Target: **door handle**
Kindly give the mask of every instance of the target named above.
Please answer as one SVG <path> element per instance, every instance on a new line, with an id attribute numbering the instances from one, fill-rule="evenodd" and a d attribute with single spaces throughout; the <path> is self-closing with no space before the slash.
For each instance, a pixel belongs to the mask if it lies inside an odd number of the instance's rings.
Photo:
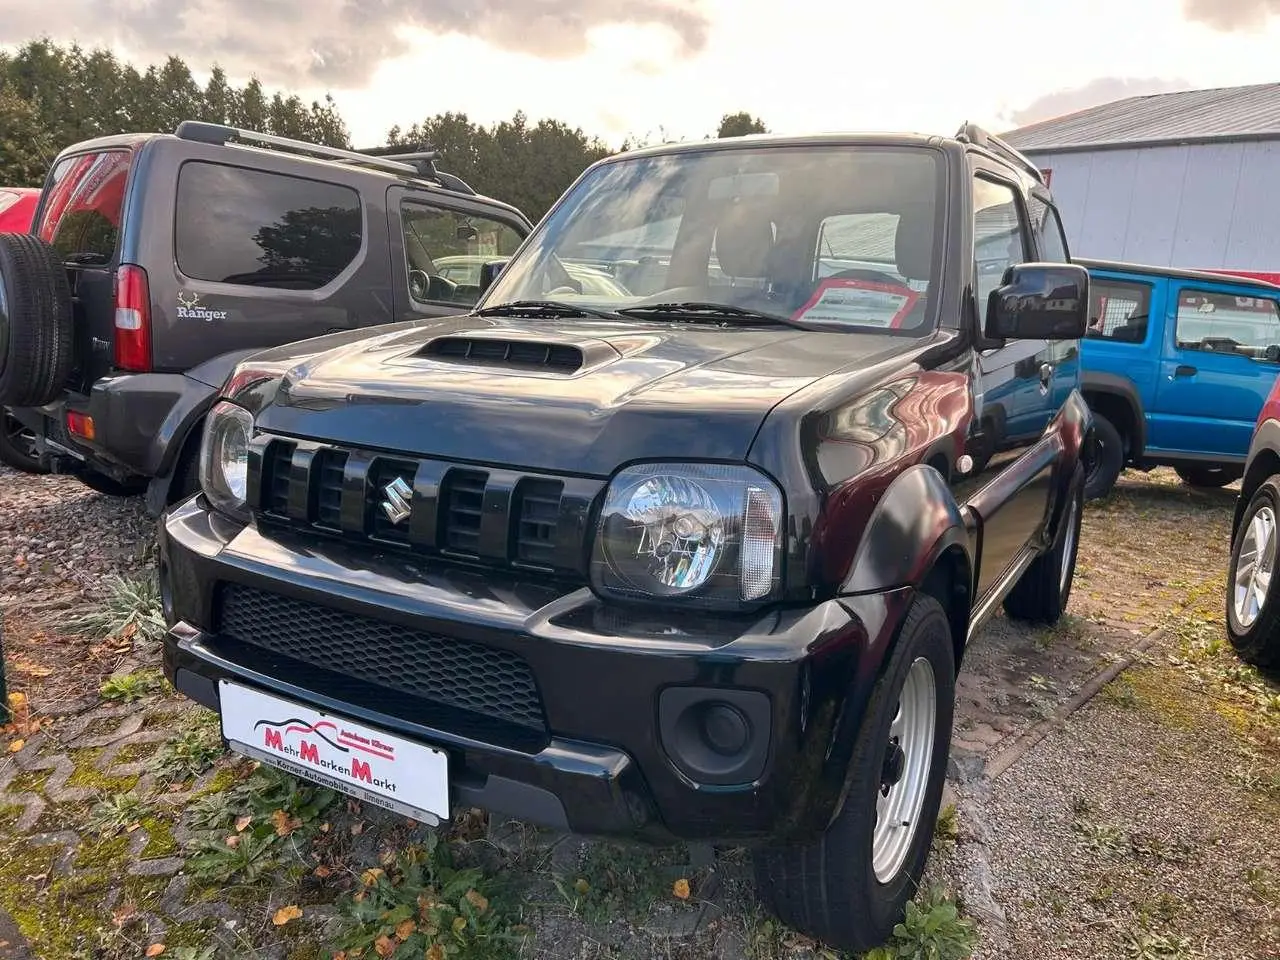
<path id="1" fill-rule="evenodd" d="M 1053 365 L 1046 362 L 1041 364 L 1039 373 L 1040 381 L 1043 385 L 1047 386 L 1051 379 L 1053 372 Z"/>
<path id="2" fill-rule="evenodd" d="M 1198 371 L 1196 367 L 1187 365 L 1178 365 L 1175 369 L 1173 377 L 1188 377 L 1196 375 Z"/>

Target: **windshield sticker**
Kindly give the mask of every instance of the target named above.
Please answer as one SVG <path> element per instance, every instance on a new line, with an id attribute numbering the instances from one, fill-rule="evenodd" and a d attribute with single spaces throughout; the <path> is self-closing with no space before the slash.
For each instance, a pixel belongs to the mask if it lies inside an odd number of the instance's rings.
<path id="1" fill-rule="evenodd" d="M 838 278 L 823 280 L 814 295 L 791 318 L 796 321 L 841 323 L 897 329 L 920 298 L 920 294 L 907 287 L 861 280 Z"/>

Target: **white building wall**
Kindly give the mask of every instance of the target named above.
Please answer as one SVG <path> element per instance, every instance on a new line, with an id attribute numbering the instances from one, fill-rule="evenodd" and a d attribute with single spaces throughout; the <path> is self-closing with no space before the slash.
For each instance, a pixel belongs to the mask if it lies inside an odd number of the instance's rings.
<path id="1" fill-rule="evenodd" d="M 1280 272 L 1280 141 L 1188 145 L 1053 154 L 1027 151 L 1035 165 L 1052 170 L 1050 186 L 1060 209 L 1073 255 L 1185 268 L 1226 269 Z"/>

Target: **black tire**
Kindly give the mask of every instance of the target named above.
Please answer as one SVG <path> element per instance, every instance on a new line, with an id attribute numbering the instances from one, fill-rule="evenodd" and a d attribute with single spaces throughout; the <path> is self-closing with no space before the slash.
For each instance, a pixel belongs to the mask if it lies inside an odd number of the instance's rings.
<path id="1" fill-rule="evenodd" d="M 1243 476 L 1243 469 L 1235 466 L 1178 466 L 1175 471 L 1183 482 L 1192 487 L 1208 489 L 1219 488 L 1238 480 Z"/>
<path id="2" fill-rule="evenodd" d="M 64 266 L 50 246 L 35 236 L 24 234 L 0 234 L 0 403 L 12 406 L 37 406 L 56 398 L 71 373 L 73 361 L 72 299 Z"/>
<path id="3" fill-rule="evenodd" d="M 1084 503 L 1084 468 L 1078 466 L 1068 493 L 1067 509 L 1060 521 L 1051 547 L 1028 567 L 1004 601 L 1004 608 L 1009 617 L 1028 622 L 1052 625 L 1058 621 L 1068 604 L 1074 575 Z"/>
<path id="4" fill-rule="evenodd" d="M 954 647 L 949 620 L 940 602 L 928 594 L 918 594 L 904 620 L 888 662 L 874 690 L 851 759 L 852 785 L 841 811 L 822 836 L 812 843 L 760 848 L 752 854 L 757 894 L 766 907 L 785 923 L 840 950 L 863 951 L 885 943 L 904 916 L 906 904 L 916 892 L 930 850 L 943 789 L 953 721 L 955 685 Z M 886 768 L 890 729 L 909 670 L 919 657 L 928 661 L 935 681 L 935 717 L 934 740 L 916 828 L 897 873 L 883 883 L 877 878 L 872 857 L 877 800 Z"/>
<path id="5" fill-rule="evenodd" d="M 122 482 L 90 468 L 85 468 L 76 474 L 77 479 L 93 490 L 104 495 L 115 497 L 129 497 L 141 495 L 147 489 L 148 481 L 144 478 L 133 478 Z"/>
<path id="6" fill-rule="evenodd" d="M 1088 500 L 1098 499 L 1105 496 L 1110 492 L 1124 467 L 1125 457 L 1123 437 L 1114 425 L 1105 417 L 1095 412 L 1093 415 L 1095 447 L 1093 461 L 1085 481 L 1085 495 Z"/>
<path id="7" fill-rule="evenodd" d="M 47 472 L 36 453 L 34 433 L 27 428 L 7 411 L 0 411 L 0 462 L 23 472 L 33 474 L 42 474 Z"/>
<path id="8" fill-rule="evenodd" d="M 1280 577 L 1274 576 L 1278 546 L 1276 522 L 1280 515 L 1280 475 L 1273 475 L 1261 484 L 1250 500 L 1235 535 L 1230 558 L 1226 589 L 1226 619 L 1228 636 L 1238 656 L 1245 661 L 1267 671 L 1280 670 Z M 1255 518 L 1264 511 L 1270 512 L 1270 531 L 1269 550 L 1264 551 L 1263 568 L 1273 573 L 1256 618 L 1247 624 L 1242 623 L 1236 609 L 1237 574 L 1244 546 L 1250 541 L 1250 529 Z"/>

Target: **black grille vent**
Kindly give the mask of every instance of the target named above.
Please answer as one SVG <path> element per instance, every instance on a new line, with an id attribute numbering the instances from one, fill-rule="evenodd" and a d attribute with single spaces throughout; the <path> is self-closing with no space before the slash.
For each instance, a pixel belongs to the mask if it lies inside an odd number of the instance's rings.
<path id="1" fill-rule="evenodd" d="M 473 555 L 478 552 L 484 493 L 487 476 L 484 472 L 455 470 L 447 478 L 445 490 L 445 533 L 444 548 L 455 552 Z"/>
<path id="2" fill-rule="evenodd" d="M 517 515 L 516 542 L 515 556 L 518 561 L 534 564 L 550 564 L 557 545 L 556 538 L 563 484 L 557 480 L 524 480 L 517 489 L 519 503 Z"/>
<path id="3" fill-rule="evenodd" d="M 483 365 L 506 366 L 530 369 L 550 369 L 562 372 L 575 372 L 583 366 L 584 356 L 579 348 L 568 345 L 480 338 L 445 337 L 432 341 L 424 351 L 426 356 L 474 363 Z"/>
<path id="4" fill-rule="evenodd" d="M 287 515 L 290 480 L 291 460 L 294 449 L 292 444 L 276 441 L 268 449 L 264 464 L 263 477 L 263 507 L 267 512 L 283 516 Z"/>
<path id="5" fill-rule="evenodd" d="M 414 631 L 384 622 L 234 584 L 222 584 L 217 595 L 218 631 L 224 638 L 427 700 L 539 731 L 546 731 L 542 703 L 532 671 L 523 659 L 510 652 Z"/>
<path id="6" fill-rule="evenodd" d="M 341 522 L 342 493 L 344 470 L 349 455 L 344 451 L 333 449 L 325 449 L 316 454 L 314 469 L 316 478 L 314 490 L 315 496 L 315 522 L 319 525 L 336 531 L 340 529 Z"/>

